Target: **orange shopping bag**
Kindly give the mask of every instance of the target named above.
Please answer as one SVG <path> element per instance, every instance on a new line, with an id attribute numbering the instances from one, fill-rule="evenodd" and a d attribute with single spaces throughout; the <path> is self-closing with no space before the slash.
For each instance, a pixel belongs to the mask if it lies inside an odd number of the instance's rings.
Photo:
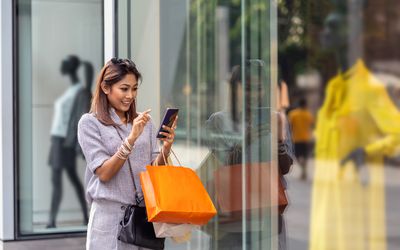
<path id="1" fill-rule="evenodd" d="M 272 162 L 259 162 L 257 163 L 249 163 L 245 165 L 246 187 L 245 185 L 246 199 L 246 210 L 252 210 L 261 209 L 267 207 L 277 207 L 279 212 L 283 213 L 288 203 L 284 187 L 280 176 L 277 169 L 273 167 Z M 235 164 L 228 166 L 223 166 L 219 168 L 214 172 L 215 184 L 215 188 L 217 196 L 217 201 L 221 214 L 235 214 L 239 215 L 241 220 L 243 207 L 242 196 L 242 164 Z"/>
<path id="2" fill-rule="evenodd" d="M 140 172 L 140 179 L 145 200 L 148 219 L 151 222 L 179 223 L 200 225 L 204 225 L 216 214 L 216 210 L 207 192 L 195 172 L 191 168 L 172 166 L 147 166 L 147 171 Z"/>

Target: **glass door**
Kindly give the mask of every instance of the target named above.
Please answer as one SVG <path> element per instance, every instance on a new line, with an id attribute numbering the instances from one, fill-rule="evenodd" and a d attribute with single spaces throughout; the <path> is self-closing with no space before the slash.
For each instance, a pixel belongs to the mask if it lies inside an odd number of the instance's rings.
<path id="1" fill-rule="evenodd" d="M 144 79 L 139 89 L 138 110 L 152 109 L 153 118 L 157 124 L 167 107 L 179 107 L 179 121 L 175 150 L 183 165 L 194 169 L 201 178 L 217 208 L 219 214 L 206 225 L 193 233 L 191 241 L 186 243 L 189 249 L 277 249 L 278 217 L 276 202 L 276 189 L 278 174 L 275 156 L 277 140 L 275 133 L 276 111 L 275 99 L 276 81 L 276 36 L 276 8 L 272 1 L 249 0 L 245 1 L 197 0 L 153 0 L 149 1 L 127 0 L 118 2 L 116 6 L 116 53 L 118 57 L 130 57 L 143 73 Z M 178 246 L 168 241 L 172 249 Z"/>

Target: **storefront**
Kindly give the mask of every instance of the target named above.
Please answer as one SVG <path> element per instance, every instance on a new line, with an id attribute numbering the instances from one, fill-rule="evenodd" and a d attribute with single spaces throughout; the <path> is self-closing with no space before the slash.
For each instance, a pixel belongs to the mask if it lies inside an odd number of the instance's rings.
<path id="1" fill-rule="evenodd" d="M 166 107 L 180 107 L 179 122 L 175 150 L 182 164 L 196 170 L 217 206 L 221 201 L 216 198 L 220 185 L 230 185 L 228 192 L 239 191 L 234 199 L 240 202 L 239 209 L 222 211 L 207 225 L 193 232 L 192 240 L 184 245 L 191 249 L 213 249 L 235 246 L 252 249 L 275 249 L 277 245 L 277 207 L 270 205 L 277 194 L 273 189 L 259 189 L 266 180 L 246 166 L 264 164 L 270 169 L 276 169 L 275 116 L 275 93 L 277 78 L 276 7 L 273 1 L 203 1 L 173 0 L 169 1 L 109 0 L 54 1 L 40 0 L 10 0 L 1 2 L 1 103 L 2 125 L 1 171 L 2 175 L 1 238 L 5 240 L 17 240 L 85 235 L 88 208 L 84 205 L 83 194 L 85 162 L 79 152 L 67 155 L 54 155 L 54 139 L 61 137 L 65 139 L 71 135 L 67 128 L 74 114 L 58 110 L 57 106 L 78 84 L 93 89 L 97 74 L 105 61 L 114 56 L 133 59 L 144 76 L 139 91 L 138 110 L 152 109 L 151 115 L 157 125 Z M 241 175 L 217 183 L 218 169 L 235 164 Z M 55 157 L 62 157 L 65 167 L 54 166 Z M 259 190 L 255 196 L 248 196 L 247 190 Z M 270 171 L 268 178 L 277 178 L 277 171 Z M 172 249 L 183 247 L 169 243 Z"/>
<path id="2" fill-rule="evenodd" d="M 56 155 L 52 152 L 55 137 L 76 138 L 67 129 L 71 121 L 71 113 L 60 113 L 56 106 L 78 85 L 93 89 L 97 74 L 104 63 L 112 57 L 131 58 L 143 74 L 143 81 L 139 88 L 138 110 L 152 109 L 151 117 L 157 125 L 168 106 L 180 108 L 175 150 L 182 164 L 197 171 L 217 208 L 219 214 L 206 225 L 194 231 L 190 242 L 178 246 L 168 240 L 168 249 L 278 249 L 279 236 L 286 232 L 287 249 L 375 249 L 397 249 L 399 240 L 399 197 L 400 91 L 400 51 L 397 44 L 400 39 L 400 5 L 396 0 L 269 0 L 147 0 L 3 0 L 0 4 L 0 115 L 0 237 L 3 241 L 62 238 L 85 235 L 88 209 L 83 199 L 85 161 L 79 153 Z M 276 185 L 278 175 L 277 111 L 287 115 L 298 160 L 286 176 L 289 205 L 281 217 L 278 211 Z M 65 166 L 59 168 L 54 166 L 54 157 L 64 157 Z"/>

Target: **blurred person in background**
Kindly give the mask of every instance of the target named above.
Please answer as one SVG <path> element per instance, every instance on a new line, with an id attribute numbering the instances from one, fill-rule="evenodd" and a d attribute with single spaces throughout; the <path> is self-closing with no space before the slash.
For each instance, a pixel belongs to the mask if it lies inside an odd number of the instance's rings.
<path id="1" fill-rule="evenodd" d="M 311 147 L 312 135 L 312 129 L 314 122 L 314 118 L 310 111 L 308 110 L 307 106 L 307 102 L 305 98 L 302 98 L 299 102 L 299 106 L 289 112 L 288 119 L 290 123 L 292 131 L 292 139 L 294 144 L 295 150 L 295 155 L 298 162 L 301 168 L 301 179 L 306 181 L 307 177 L 307 161 Z"/>

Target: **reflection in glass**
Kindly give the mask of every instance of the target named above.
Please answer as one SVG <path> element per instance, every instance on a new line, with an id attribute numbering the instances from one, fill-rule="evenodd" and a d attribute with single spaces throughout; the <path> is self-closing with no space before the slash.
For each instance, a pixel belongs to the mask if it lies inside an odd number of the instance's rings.
<path id="1" fill-rule="evenodd" d="M 297 230 L 290 231 L 289 241 L 304 243 L 295 249 L 303 249 L 308 248 L 313 250 L 336 249 L 396 249 L 399 236 L 397 228 L 399 224 L 396 213 L 398 209 L 396 198 L 400 186 L 396 176 L 399 174 L 398 163 L 386 161 L 397 155 L 400 139 L 400 128 L 397 124 L 400 114 L 395 98 L 398 85 L 394 83 L 400 74 L 399 70 L 392 65 L 398 65 L 399 59 L 397 47 L 392 45 L 398 35 L 398 3 L 372 0 L 365 1 L 359 0 L 287 1 L 283 0 L 279 5 L 281 34 L 280 41 L 282 76 L 287 82 L 292 91 L 291 96 L 297 103 L 300 99 L 306 99 L 311 113 L 316 116 L 315 146 L 307 165 L 310 182 L 297 180 L 303 174 L 299 166 L 290 176 L 292 204 L 289 215 L 288 225 L 297 225 Z M 310 214 L 303 218 L 298 214 Z M 389 85 L 393 90 L 388 93 Z"/>
<path id="2" fill-rule="evenodd" d="M 132 21 L 130 25 L 126 9 L 121 10 L 127 1 L 119 2 L 118 13 L 122 13 L 118 26 L 118 56 L 130 56 L 143 69 L 144 79 L 140 90 L 142 96 L 154 96 L 154 88 L 160 91 L 160 99 L 154 104 L 148 100 L 138 100 L 138 106 L 153 104 L 162 114 L 166 107 L 179 107 L 179 121 L 174 149 L 185 166 L 191 167 L 197 171 L 215 204 L 221 208 L 218 215 L 200 230 L 193 232 L 191 241 L 186 246 L 191 249 L 274 249 L 277 240 L 278 222 L 277 207 L 271 208 L 271 192 L 268 181 L 277 177 L 276 164 L 271 163 L 275 157 L 270 153 L 276 148 L 276 140 L 272 145 L 271 126 L 271 71 L 273 66 L 270 59 L 270 23 L 276 22 L 270 15 L 270 2 L 257 0 L 247 1 L 232 1 L 176 0 L 154 1 L 132 1 L 130 14 Z M 246 82 L 242 81 L 241 70 L 248 70 Z M 177 247 L 166 240 L 167 247 L 173 249 Z M 242 184 L 236 180 L 242 180 L 244 168 L 246 176 Z M 127 43 L 132 40 L 131 52 Z M 154 15 L 160 19 L 147 18 Z M 247 209 L 254 205 L 254 209 Z"/>
<path id="3" fill-rule="evenodd" d="M 400 127 L 393 127 L 392 122 L 400 119 L 400 113 L 386 92 L 385 85 L 376 78 L 365 65 L 362 59 L 355 60 L 356 51 L 349 51 L 353 47 L 352 42 L 357 43 L 357 36 L 361 34 L 358 25 L 348 25 L 348 7 L 338 3 L 333 12 L 326 18 L 322 41 L 326 47 L 333 50 L 338 60 L 340 73 L 328 82 L 324 103 L 318 113 L 316 133 L 316 161 L 312 202 L 311 233 L 310 249 L 386 249 L 385 211 L 383 158 L 392 154 L 400 141 Z M 367 168 L 367 178 L 360 175 L 361 168 Z"/>
<path id="4" fill-rule="evenodd" d="M 229 90 L 230 94 L 229 109 L 216 112 L 211 115 L 206 124 L 210 153 L 208 162 L 214 161 L 214 180 L 215 190 L 216 203 L 219 210 L 218 231 L 224 237 L 218 238 L 218 246 L 229 248 L 234 248 L 238 246 L 250 248 L 260 246 L 270 241 L 276 235 L 272 231 L 258 238 L 253 236 L 253 232 L 261 232 L 271 226 L 270 214 L 278 210 L 278 221 L 279 249 L 286 249 L 286 242 L 283 213 L 287 203 L 283 175 L 288 173 L 293 161 L 292 149 L 284 115 L 275 112 L 271 114 L 265 89 L 269 86 L 265 84 L 265 63 L 260 60 L 247 60 L 245 67 L 245 75 L 242 79 L 241 66 L 234 66 L 231 75 Z M 277 115 L 279 123 L 279 148 L 278 173 L 268 154 L 271 134 L 269 120 L 271 115 Z M 243 219 L 252 227 L 247 234 L 246 243 L 242 242 L 242 223 Z M 242 185 L 245 185 L 244 190 L 246 199 L 245 208 L 242 203 Z M 246 123 L 242 124 L 240 119 L 244 114 Z M 272 193 L 278 193 L 278 199 L 271 196 Z M 243 184 L 243 170 L 245 175 L 245 181 Z M 243 139 L 242 134 L 243 130 L 245 134 Z M 246 84 L 242 84 L 244 78 Z M 245 104 L 239 102 L 245 100 Z"/>
<path id="5" fill-rule="evenodd" d="M 311 144 L 312 138 L 312 130 L 314 123 L 314 118 L 312 114 L 308 108 L 306 99 L 300 99 L 298 107 L 291 110 L 288 116 L 292 131 L 292 136 L 295 149 L 295 154 L 298 164 L 301 168 L 301 177 L 302 181 L 307 179 L 307 161 L 310 155 Z"/>

